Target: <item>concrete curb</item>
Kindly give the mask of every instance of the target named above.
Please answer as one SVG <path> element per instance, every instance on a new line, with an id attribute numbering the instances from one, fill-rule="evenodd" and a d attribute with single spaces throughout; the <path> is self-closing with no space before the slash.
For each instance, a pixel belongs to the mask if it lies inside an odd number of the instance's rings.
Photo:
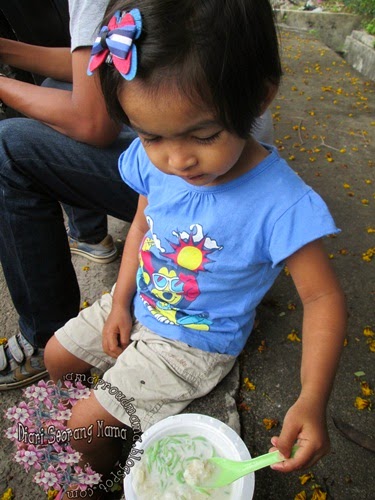
<path id="1" fill-rule="evenodd" d="M 358 71 L 375 82 L 375 37 L 360 31 L 354 30 L 350 35 L 346 37 L 345 43 L 343 48 L 345 59 Z"/>
<path id="2" fill-rule="evenodd" d="M 307 31 L 313 31 L 321 41 L 336 52 L 342 52 L 346 37 L 350 35 L 352 31 L 360 27 L 361 21 L 361 17 L 357 15 L 342 13 L 302 11 L 287 9 L 275 9 L 276 18 L 277 22 L 292 28 Z"/>

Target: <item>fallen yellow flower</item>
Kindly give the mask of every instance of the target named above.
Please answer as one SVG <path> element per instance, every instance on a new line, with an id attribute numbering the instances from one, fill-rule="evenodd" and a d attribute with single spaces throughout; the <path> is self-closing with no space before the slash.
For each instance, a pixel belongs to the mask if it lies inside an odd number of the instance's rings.
<path id="1" fill-rule="evenodd" d="M 289 335 L 288 334 L 287 339 L 293 342 L 301 342 L 301 340 L 298 336 L 298 334 L 297 330 L 293 329 Z"/>
<path id="2" fill-rule="evenodd" d="M 375 352 L 375 340 L 371 339 L 369 339 L 367 343 L 368 343 L 369 347 L 369 349 L 371 352 Z"/>
<path id="3" fill-rule="evenodd" d="M 318 487 L 316 489 L 315 487 L 313 494 L 311 498 L 311 500 L 326 500 L 327 496 L 327 493 L 323 491 Z"/>
<path id="4" fill-rule="evenodd" d="M 237 406 L 240 411 L 248 411 L 250 410 L 250 406 L 245 403 L 246 402 L 242 402 Z"/>
<path id="5" fill-rule="evenodd" d="M 294 500 L 306 500 L 307 498 L 306 493 L 304 490 L 302 491 L 295 496 Z"/>
<path id="6" fill-rule="evenodd" d="M 59 492 L 57 491 L 59 490 L 54 490 L 50 489 L 49 491 L 48 489 L 47 496 L 47 500 L 54 500 Z"/>
<path id="7" fill-rule="evenodd" d="M 363 396 L 367 396 L 368 397 L 375 393 L 374 392 L 371 388 L 367 382 L 363 381 L 361 383 L 361 391 L 363 395 Z"/>
<path id="8" fill-rule="evenodd" d="M 2 337 L 1 339 L 0 337 L 0 345 L 4 345 L 3 344 L 7 343 L 8 339 L 6 337 Z"/>
<path id="9" fill-rule="evenodd" d="M 363 330 L 363 332 L 364 336 L 369 337 L 373 337 L 375 334 L 375 332 L 370 328 L 372 327 L 366 326 Z"/>
<path id="10" fill-rule="evenodd" d="M 258 349 L 258 351 L 262 353 L 263 352 L 267 349 L 266 342 L 265 340 L 262 340 L 260 345 L 259 345 L 257 349 Z"/>
<path id="11" fill-rule="evenodd" d="M 10 488 L 8 488 L 2 495 L 0 499 L 1 500 L 12 500 L 14 499 L 14 495 L 12 489 Z"/>
<path id="12" fill-rule="evenodd" d="M 370 248 L 365 252 L 362 254 L 362 260 L 366 261 L 367 262 L 371 262 L 372 259 L 375 254 L 375 247 L 371 247 L 373 248 Z"/>
<path id="13" fill-rule="evenodd" d="M 256 389 L 256 386 L 250 381 L 248 377 L 247 376 L 244 380 L 244 386 L 247 390 L 251 390 L 252 391 Z"/>
<path id="14" fill-rule="evenodd" d="M 263 425 L 265 426 L 266 430 L 268 430 L 272 429 L 272 428 L 277 426 L 279 422 L 277 419 L 272 419 L 264 418 L 263 421 Z"/>
<path id="15" fill-rule="evenodd" d="M 359 410 L 369 409 L 371 407 L 371 403 L 369 400 L 361 398 L 362 397 L 356 397 L 355 401 L 354 406 Z"/>
<path id="16" fill-rule="evenodd" d="M 303 485 L 310 480 L 314 478 L 314 475 L 311 473 L 306 473 L 299 477 L 299 478 L 301 485 Z"/>

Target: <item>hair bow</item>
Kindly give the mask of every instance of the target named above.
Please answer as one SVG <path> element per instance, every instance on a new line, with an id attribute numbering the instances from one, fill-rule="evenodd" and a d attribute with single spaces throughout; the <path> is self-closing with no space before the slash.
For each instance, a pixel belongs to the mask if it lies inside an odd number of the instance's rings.
<path id="1" fill-rule="evenodd" d="M 141 12 L 137 9 L 133 9 L 128 12 L 123 12 L 117 11 L 110 20 L 107 26 L 102 27 L 93 45 L 87 73 L 90 75 L 104 62 L 112 63 L 125 79 L 130 80 L 135 77 L 137 69 L 137 52 L 134 40 L 140 36 L 142 28 Z"/>

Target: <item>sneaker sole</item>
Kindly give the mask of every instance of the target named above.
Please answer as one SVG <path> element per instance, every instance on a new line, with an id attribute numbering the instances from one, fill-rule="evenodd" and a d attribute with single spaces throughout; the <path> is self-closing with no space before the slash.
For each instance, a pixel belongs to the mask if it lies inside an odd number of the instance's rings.
<path id="1" fill-rule="evenodd" d="M 97 263 L 104 264 L 110 263 L 117 259 L 118 255 L 118 253 L 117 249 L 111 254 L 108 255 L 104 257 L 96 256 L 89 253 L 81 250 L 77 248 L 72 248 L 71 246 L 70 250 L 72 254 L 80 255 L 81 256 L 86 258 L 87 259 Z"/>
<path id="2" fill-rule="evenodd" d="M 5 391 L 21 388 L 32 384 L 32 383 L 37 381 L 47 376 L 49 371 L 45 370 L 34 375 L 28 377 L 23 380 L 16 381 L 3 384 L 0 384 L 0 392 Z"/>

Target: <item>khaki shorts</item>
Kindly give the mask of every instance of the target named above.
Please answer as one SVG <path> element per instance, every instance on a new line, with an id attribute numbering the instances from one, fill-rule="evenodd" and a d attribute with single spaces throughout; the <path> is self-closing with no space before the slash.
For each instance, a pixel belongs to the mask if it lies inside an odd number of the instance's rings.
<path id="1" fill-rule="evenodd" d="M 115 359 L 105 354 L 102 349 L 102 330 L 112 306 L 112 295 L 107 293 L 90 307 L 84 310 L 55 333 L 56 337 L 63 347 L 75 356 L 104 372 L 104 376 L 94 385 L 96 399 L 110 414 L 135 430 L 140 424 L 142 432 L 161 419 L 180 413 L 191 401 L 208 393 L 228 374 L 235 362 L 235 356 L 207 352 L 191 347 L 184 343 L 164 338 L 154 333 L 136 321 L 131 334 L 131 343 L 119 357 Z"/>

